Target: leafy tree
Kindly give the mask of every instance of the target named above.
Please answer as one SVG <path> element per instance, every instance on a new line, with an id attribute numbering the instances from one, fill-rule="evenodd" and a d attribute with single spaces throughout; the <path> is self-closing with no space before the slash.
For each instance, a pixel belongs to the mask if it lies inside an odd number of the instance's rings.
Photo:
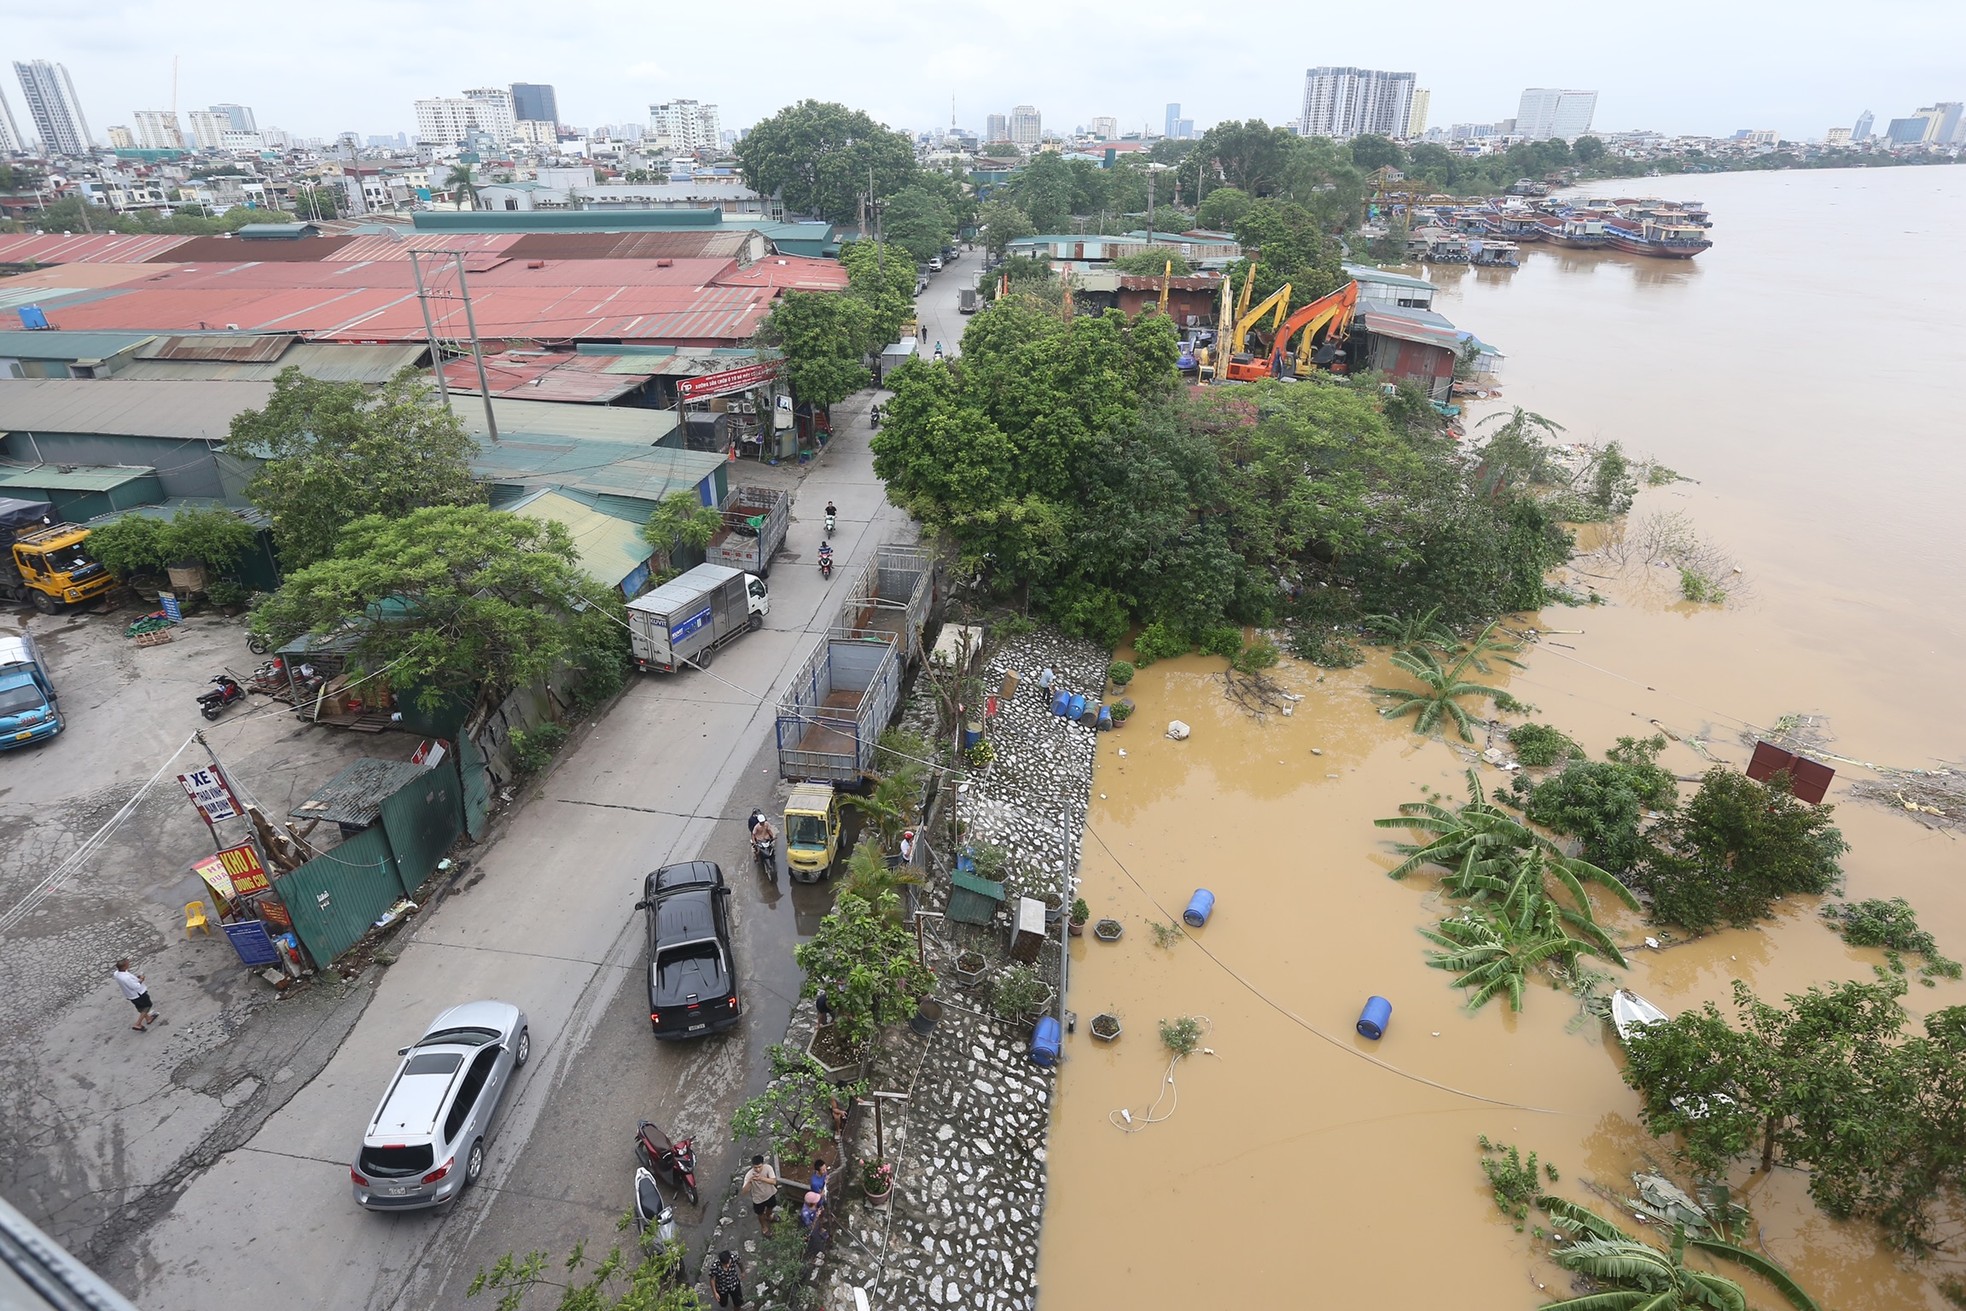
<path id="1" fill-rule="evenodd" d="M 1786 774 L 1764 784 L 1720 766 L 1705 774 L 1700 789 L 1686 805 L 1658 825 L 1652 833 L 1658 849 L 1645 860 L 1639 882 L 1652 893 L 1654 918 L 1699 933 L 1727 924 L 1745 926 L 1767 916 L 1777 898 L 1793 894 L 1820 894 L 1833 891 L 1841 882 L 1840 858 L 1849 847 L 1831 820 L 1833 807 L 1811 805 L 1795 799 Z"/>
<path id="2" fill-rule="evenodd" d="M 789 213 L 816 215 L 836 223 L 854 222 L 870 183 L 875 198 L 890 197 L 913 181 L 918 172 L 913 147 L 907 137 L 842 104 L 805 99 L 756 124 L 735 149 L 747 185 L 764 195 L 780 195 Z"/>
<path id="3" fill-rule="evenodd" d="M 1010 200 L 993 199 L 982 206 L 978 221 L 986 250 L 999 260 L 1005 256 L 1009 243 L 1035 234 L 1036 230 L 1029 216 Z"/>
<path id="4" fill-rule="evenodd" d="M 935 977 L 918 961 L 913 933 L 901 922 L 898 897 L 889 892 L 873 902 L 842 893 L 811 939 L 795 949 L 795 959 L 807 976 L 800 995 L 808 997 L 825 990 L 842 1041 L 850 1050 L 861 1051 L 872 1039 L 880 1024 L 904 1020 L 920 998 L 932 989 Z"/>
<path id="5" fill-rule="evenodd" d="M 252 630 L 280 644 L 307 633 L 353 633 L 352 662 L 372 672 L 388 667 L 390 685 L 415 688 L 426 707 L 439 706 L 448 695 L 483 684 L 500 693 L 545 677 L 561 664 L 583 664 L 582 628 L 565 619 L 575 605 L 606 606 L 610 599 L 580 574 L 571 537 L 563 526 L 475 506 L 436 506 L 361 518 L 343 528 L 334 553 L 295 572 L 253 613 Z"/>
<path id="6" fill-rule="evenodd" d="M 476 210 L 478 206 L 478 189 L 473 166 L 467 162 L 460 162 L 452 166 L 444 180 L 443 189 L 465 200 L 467 209 Z"/>
<path id="7" fill-rule="evenodd" d="M 1055 152 L 1039 153 L 1015 174 L 1006 190 L 1009 196 L 1025 213 L 1040 233 L 1055 233 L 1064 229 L 1073 211 L 1074 178 L 1065 160 Z"/>
<path id="8" fill-rule="evenodd" d="M 552 1276 L 548 1276 L 549 1255 L 536 1249 L 522 1258 L 509 1251 L 489 1268 L 481 1268 L 465 1291 L 467 1298 L 495 1292 L 497 1311 L 521 1311 L 536 1288 L 545 1288 L 545 1296 L 560 1311 L 703 1311 L 705 1303 L 687 1275 L 687 1246 L 681 1242 L 662 1243 L 651 1233 L 641 1235 L 628 1253 L 617 1243 L 601 1261 L 589 1264 L 584 1242 L 577 1244 Z M 618 1227 L 626 1229 L 633 1217 L 624 1216 Z M 534 1304 L 543 1307 L 550 1302 L 535 1299 Z"/>
<path id="9" fill-rule="evenodd" d="M 1293 135 L 1286 127 L 1270 125 L 1258 118 L 1245 121 L 1224 121 L 1207 130 L 1196 147 L 1204 161 L 1204 174 L 1251 197 L 1275 195 L 1283 185 L 1285 169 L 1293 148 Z"/>
<path id="10" fill-rule="evenodd" d="M 791 291 L 778 299 L 760 332 L 760 339 L 785 353 L 789 383 L 797 400 L 827 408 L 868 385 L 872 377 L 862 362 L 873 338 L 874 306 L 861 296 Z"/>
<path id="11" fill-rule="evenodd" d="M 308 220 L 329 220 L 340 216 L 345 200 L 343 192 L 338 188 L 318 185 L 294 187 L 290 201 L 294 216 Z"/>
<path id="12" fill-rule="evenodd" d="M 165 555 L 164 563 L 197 562 L 221 573 L 230 572 L 252 547 L 255 533 L 237 514 L 225 509 L 179 510 L 165 526 L 158 545 Z"/>
<path id="13" fill-rule="evenodd" d="M 360 514 L 400 516 L 424 506 L 479 504 L 484 490 L 472 481 L 467 461 L 476 447 L 453 413 L 436 402 L 431 386 L 411 370 L 399 374 L 377 393 L 359 384 L 321 381 L 290 367 L 282 371 L 264 408 L 235 415 L 222 451 L 232 458 L 260 462 L 246 489 L 250 499 L 268 513 L 283 561 L 291 568 L 306 567 L 330 554 L 340 530 Z"/>
<path id="14" fill-rule="evenodd" d="M 778 1157 L 794 1160 L 811 1160 L 833 1134 L 833 1105 L 845 1105 L 866 1088 L 863 1082 L 840 1087 L 829 1082 L 825 1071 L 804 1052 L 781 1044 L 771 1044 L 766 1051 L 771 1073 L 763 1091 L 739 1105 L 732 1114 L 732 1135 L 740 1142 L 764 1139 Z"/>
<path id="15" fill-rule="evenodd" d="M 171 559 L 164 544 L 166 529 L 164 521 L 141 514 L 129 514 L 109 525 L 89 531 L 88 552 L 113 573 L 126 579 L 134 575 L 160 571 Z"/>
<path id="16" fill-rule="evenodd" d="M 1293 286 L 1291 309 L 1299 308 L 1337 289 L 1343 282 L 1336 245 L 1326 241 L 1313 214 L 1302 206 L 1286 201 L 1265 200 L 1253 203 L 1240 218 L 1234 231 L 1247 256 L 1229 269 L 1239 296 L 1243 278 L 1249 277 L 1254 265 L 1255 285 L 1250 297 L 1252 304 L 1287 282 Z"/>
<path id="17" fill-rule="evenodd" d="M 1596 163 L 1604 157 L 1607 149 L 1598 137 L 1586 135 L 1577 139 L 1571 146 L 1571 152 L 1578 165 L 1589 166 Z"/>
<path id="18" fill-rule="evenodd" d="M 843 245 L 840 258 L 849 275 L 848 295 L 866 305 L 867 333 L 855 342 L 862 354 L 875 353 L 898 338 L 900 325 L 916 315 L 913 299 L 917 267 L 911 255 L 899 247 L 863 241 Z"/>
<path id="19" fill-rule="evenodd" d="M 1517 649 L 1516 645 L 1494 639 L 1492 622 L 1477 638 L 1455 651 L 1451 663 L 1444 663 L 1434 651 L 1421 647 L 1398 651 L 1389 659 L 1392 664 L 1413 676 L 1423 686 L 1419 692 L 1373 687 L 1372 692 L 1394 698 L 1394 703 L 1383 708 L 1380 713 L 1387 719 L 1415 715 L 1414 732 L 1429 733 L 1445 717 L 1452 721 L 1464 741 L 1472 741 L 1471 719 L 1458 698 L 1469 695 L 1500 696 L 1501 690 L 1466 681 L 1464 676 L 1469 669 L 1487 673 L 1486 657 L 1492 653 L 1503 662 L 1519 668 L 1523 666 L 1509 654 Z"/>
<path id="20" fill-rule="evenodd" d="M 950 205 L 926 185 L 916 184 L 902 189 L 888 200 L 881 217 L 881 229 L 885 239 L 908 251 L 917 263 L 925 263 L 940 253 L 955 232 L 956 216 Z"/>
<path id="21" fill-rule="evenodd" d="M 681 490 L 665 497 L 650 514 L 642 529 L 642 538 L 667 558 L 680 547 L 701 549 L 707 546 L 721 526 L 722 517 L 716 507 L 702 505 L 694 494 Z"/>
<path id="22" fill-rule="evenodd" d="M 1382 135 L 1372 134 L 1362 134 L 1351 139 L 1350 147 L 1353 163 L 1362 170 L 1369 172 L 1385 167 L 1402 169 L 1406 162 L 1405 153 L 1397 143 Z"/>
<path id="23" fill-rule="evenodd" d="M 1663 736 L 1640 741 L 1623 737 L 1604 762 L 1572 761 L 1561 773 L 1527 788 L 1523 813 L 1535 823 L 1581 839 L 1584 856 L 1601 867 L 1623 876 L 1639 867 L 1654 848 L 1642 831 L 1646 811 L 1669 809 L 1676 803 L 1677 790 L 1674 775 L 1654 763 L 1655 754 L 1665 746 Z"/>
<path id="24" fill-rule="evenodd" d="M 1224 186 L 1208 193 L 1196 210 L 1196 222 L 1200 228 L 1221 231 L 1230 231 L 1252 204 L 1254 199 L 1246 192 L 1235 186 Z"/>
<path id="25" fill-rule="evenodd" d="M 1109 267 L 1119 272 L 1130 275 L 1159 277 L 1167 273 L 1170 263 L 1172 267 L 1171 275 L 1177 277 L 1191 276 L 1193 271 L 1187 260 L 1176 252 L 1152 249 L 1134 252 L 1109 261 Z"/>

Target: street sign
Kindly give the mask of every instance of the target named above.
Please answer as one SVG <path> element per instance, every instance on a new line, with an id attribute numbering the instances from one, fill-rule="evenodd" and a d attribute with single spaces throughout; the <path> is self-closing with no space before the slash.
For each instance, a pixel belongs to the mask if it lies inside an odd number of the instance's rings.
<path id="1" fill-rule="evenodd" d="M 200 810 L 208 824 L 239 817 L 242 812 L 228 784 L 216 765 L 190 771 L 178 776 L 179 782 Z"/>
<path id="2" fill-rule="evenodd" d="M 280 965 L 280 955 L 271 940 L 264 923 L 258 920 L 248 920 L 238 922 L 226 923 L 221 926 L 244 965 L 255 968 Z"/>
<path id="3" fill-rule="evenodd" d="M 683 380 L 676 385 L 679 399 L 683 401 L 701 400 L 748 390 L 776 379 L 783 368 L 783 360 L 772 360 L 744 366 L 739 368 Z"/>
<path id="4" fill-rule="evenodd" d="M 166 592 L 159 592 L 159 599 L 161 607 L 167 619 L 174 624 L 181 624 L 183 620 L 181 604 L 174 593 Z"/>

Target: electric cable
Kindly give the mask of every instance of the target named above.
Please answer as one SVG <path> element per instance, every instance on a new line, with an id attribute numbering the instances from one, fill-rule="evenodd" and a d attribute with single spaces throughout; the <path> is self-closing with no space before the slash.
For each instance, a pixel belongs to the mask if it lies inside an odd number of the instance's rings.
<path id="1" fill-rule="evenodd" d="M 1114 1127 L 1127 1134 L 1143 1132 L 1145 1128 L 1171 1119 L 1178 1107 L 1178 1089 L 1175 1076 L 1176 1069 L 1185 1054 L 1179 1051 L 1173 1051 L 1161 1080 L 1159 1093 L 1146 1112 L 1137 1120 L 1126 1107 L 1110 1111 L 1108 1117 Z M 1202 1025 L 1197 1041 L 1212 1031 L 1212 1021 L 1206 1016 L 1188 1017 Z M 1157 1113 L 1162 1102 L 1172 1097 L 1173 1101 L 1164 1115 Z M 1214 1055 L 1213 1048 L 1200 1048 L 1203 1054 Z"/>

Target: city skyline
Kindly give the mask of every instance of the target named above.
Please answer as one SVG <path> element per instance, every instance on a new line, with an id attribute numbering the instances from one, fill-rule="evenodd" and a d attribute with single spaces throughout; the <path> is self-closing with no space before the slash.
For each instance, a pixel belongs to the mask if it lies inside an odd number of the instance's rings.
<path id="1" fill-rule="evenodd" d="M 1258 43 L 1170 13 L 1125 26 L 1095 23 L 1108 57 L 1090 70 L 1078 51 L 951 33 L 935 16 L 898 7 L 850 33 L 815 32 L 800 10 L 768 4 L 751 15 L 746 43 L 786 73 L 767 84 L 718 74 L 729 39 L 717 14 L 678 13 L 659 57 L 597 62 L 591 34 L 635 17 L 627 0 L 589 0 L 541 32 L 512 0 L 491 0 L 467 14 L 423 1 L 348 0 L 325 25 L 285 17 L 186 39 L 181 20 L 132 0 L 106 0 L 86 24 L 51 9 L 10 15 L 4 59 L 66 65 L 84 122 L 128 124 L 138 109 L 171 106 L 176 55 L 179 115 L 215 102 L 253 105 L 260 121 L 310 139 L 412 130 L 414 101 L 464 88 L 537 84 L 557 87 L 559 121 L 583 127 L 645 120 L 648 105 L 687 96 L 719 105 L 723 124 L 744 127 L 803 97 L 842 101 L 899 130 L 945 131 L 954 93 L 958 125 L 980 133 L 988 115 L 1020 102 L 1038 106 L 1046 123 L 1065 127 L 1113 116 L 1124 133 L 1161 129 L 1167 103 L 1178 98 L 1198 134 L 1219 121 L 1257 118 L 1284 126 L 1300 118 L 1304 69 L 1328 64 L 1413 71 L 1429 92 L 1432 124 L 1506 120 L 1524 87 L 1594 87 L 1600 91 L 1594 128 L 1724 136 L 1746 124 L 1812 140 L 1870 106 L 1883 123 L 1964 93 L 1955 56 L 1966 17 L 1936 0 L 1906 0 L 1860 25 L 1842 22 L 1843 10 L 1809 0 L 1777 28 L 1743 5 L 1703 10 L 1699 33 L 1667 61 L 1639 54 L 1635 43 L 1563 32 L 1492 32 L 1447 21 L 1455 11 L 1442 0 L 1419 0 L 1400 32 L 1366 30 L 1283 45 Z M 297 47 L 348 76 L 297 80 L 274 52 Z M 40 136 L 18 86 L 9 78 L 8 110 L 22 136 Z M 380 26 L 418 33 L 400 52 L 375 49 L 370 34 Z M 1067 0 L 1061 23 L 1096 22 L 1096 10 Z M 1757 61 L 1744 70 L 1729 52 L 1753 47 Z M 883 69 L 878 79 L 856 73 L 870 60 Z"/>

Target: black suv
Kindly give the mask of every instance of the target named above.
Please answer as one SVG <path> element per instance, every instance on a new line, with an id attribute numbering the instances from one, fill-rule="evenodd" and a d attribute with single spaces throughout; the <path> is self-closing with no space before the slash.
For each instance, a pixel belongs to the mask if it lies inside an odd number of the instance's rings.
<path id="1" fill-rule="evenodd" d="M 740 1016 L 728 908 L 731 892 L 718 865 L 708 861 L 691 861 L 663 867 L 646 876 L 644 897 L 635 908 L 646 911 L 649 955 L 649 1013 L 652 1030 L 657 1038 L 682 1038 L 723 1031 L 735 1026 Z"/>

